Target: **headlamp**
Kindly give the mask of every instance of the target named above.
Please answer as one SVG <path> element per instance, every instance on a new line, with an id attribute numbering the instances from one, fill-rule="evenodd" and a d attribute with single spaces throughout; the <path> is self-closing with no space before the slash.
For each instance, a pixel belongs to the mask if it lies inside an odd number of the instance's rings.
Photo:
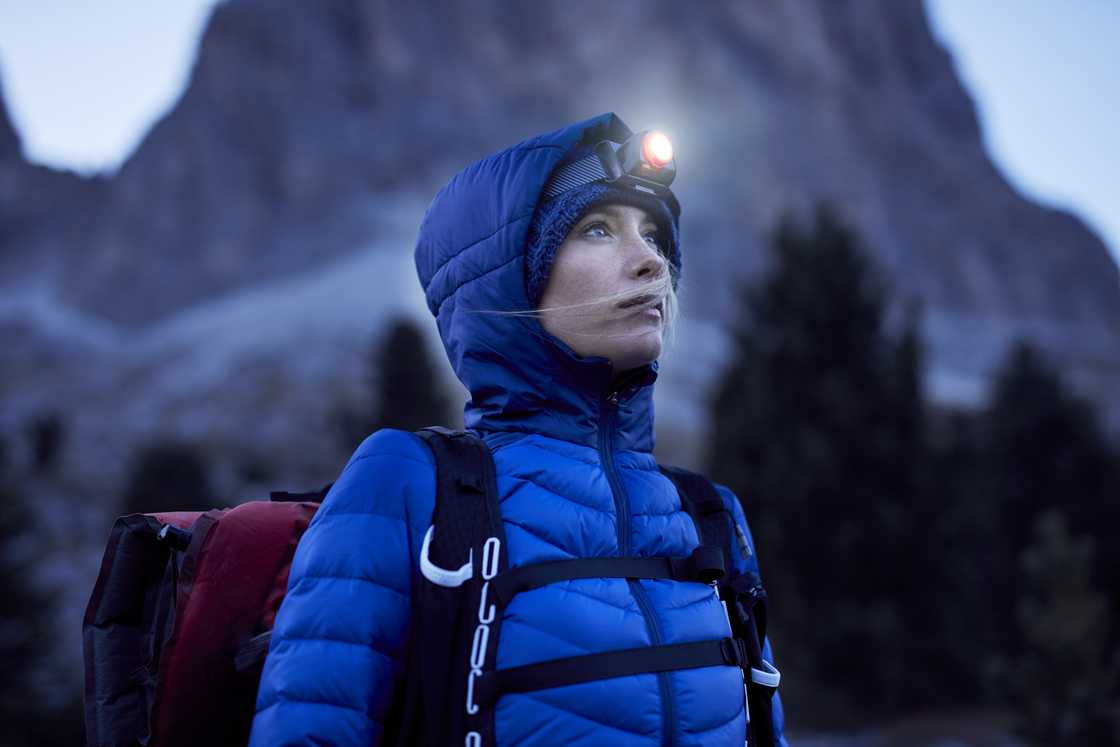
<path id="1" fill-rule="evenodd" d="M 665 135 L 655 130 L 646 134 L 641 141 L 641 147 L 642 159 L 652 167 L 658 169 L 665 167 L 673 161 L 673 151 L 671 143 Z"/>
<path id="2" fill-rule="evenodd" d="M 621 144 L 605 140 L 595 146 L 592 154 L 557 169 L 546 185 L 543 194 L 545 199 L 550 199 L 570 190 L 596 182 L 625 187 L 661 197 L 671 196 L 669 189 L 676 173 L 672 144 L 663 133 L 656 131 L 643 131 L 633 135 Z"/>

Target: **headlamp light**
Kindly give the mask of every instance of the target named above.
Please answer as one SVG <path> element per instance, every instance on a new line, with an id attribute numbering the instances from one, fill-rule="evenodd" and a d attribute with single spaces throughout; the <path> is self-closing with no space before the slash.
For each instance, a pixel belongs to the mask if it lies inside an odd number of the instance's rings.
<path id="1" fill-rule="evenodd" d="M 570 190 L 595 182 L 625 187 L 662 197 L 671 196 L 669 187 L 675 177 L 676 170 L 672 144 L 663 133 L 656 131 L 643 131 L 633 135 L 621 144 L 605 140 L 595 146 L 592 154 L 557 169 L 546 185 L 543 194 L 545 199 L 550 199 Z"/>
<path id="2" fill-rule="evenodd" d="M 656 131 L 651 131 L 642 138 L 641 152 L 643 161 L 656 169 L 663 168 L 673 161 L 673 151 L 671 143 L 664 134 Z"/>

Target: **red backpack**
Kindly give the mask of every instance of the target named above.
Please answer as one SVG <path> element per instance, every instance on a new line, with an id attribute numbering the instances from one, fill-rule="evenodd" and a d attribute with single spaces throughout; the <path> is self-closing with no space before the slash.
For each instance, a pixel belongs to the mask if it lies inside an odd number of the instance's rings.
<path id="1" fill-rule="evenodd" d="M 311 500 L 285 500 L 281 502 L 251 502 L 225 510 L 130 515 L 119 518 L 112 529 L 101 570 L 84 617 L 85 715 L 88 744 L 92 747 L 135 745 L 243 745 L 248 741 L 256 692 L 273 622 L 285 592 L 294 550 L 320 504 Z M 283 497 L 321 500 L 323 493 Z"/>

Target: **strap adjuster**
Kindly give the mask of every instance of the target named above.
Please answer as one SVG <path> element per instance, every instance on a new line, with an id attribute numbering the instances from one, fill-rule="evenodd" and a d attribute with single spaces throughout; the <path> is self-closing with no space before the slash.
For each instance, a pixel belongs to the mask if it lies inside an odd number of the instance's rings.
<path id="1" fill-rule="evenodd" d="M 729 579 L 727 584 L 736 595 L 743 597 L 749 597 L 754 601 L 762 600 L 766 598 L 766 593 L 759 577 L 756 573 L 750 572 L 738 574 Z"/>
<path id="2" fill-rule="evenodd" d="M 726 663 L 732 665 L 742 668 L 747 659 L 744 642 L 740 639 L 736 638 L 725 638 L 720 640 L 720 649 Z"/>
<path id="3" fill-rule="evenodd" d="M 723 578 L 726 573 L 726 566 L 723 552 L 721 548 L 709 545 L 701 545 L 696 547 L 687 558 L 674 558 L 670 560 L 674 576 L 679 579 L 694 579 L 706 584 L 710 584 Z"/>

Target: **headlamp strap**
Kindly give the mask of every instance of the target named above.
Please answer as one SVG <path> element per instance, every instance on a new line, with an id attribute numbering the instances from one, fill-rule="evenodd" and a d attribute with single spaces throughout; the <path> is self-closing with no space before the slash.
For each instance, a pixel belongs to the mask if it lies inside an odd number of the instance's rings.
<path id="1" fill-rule="evenodd" d="M 551 199 L 563 193 L 575 188 L 598 181 L 607 179 L 608 176 L 598 155 L 593 154 L 558 168 L 544 188 L 544 199 Z"/>

